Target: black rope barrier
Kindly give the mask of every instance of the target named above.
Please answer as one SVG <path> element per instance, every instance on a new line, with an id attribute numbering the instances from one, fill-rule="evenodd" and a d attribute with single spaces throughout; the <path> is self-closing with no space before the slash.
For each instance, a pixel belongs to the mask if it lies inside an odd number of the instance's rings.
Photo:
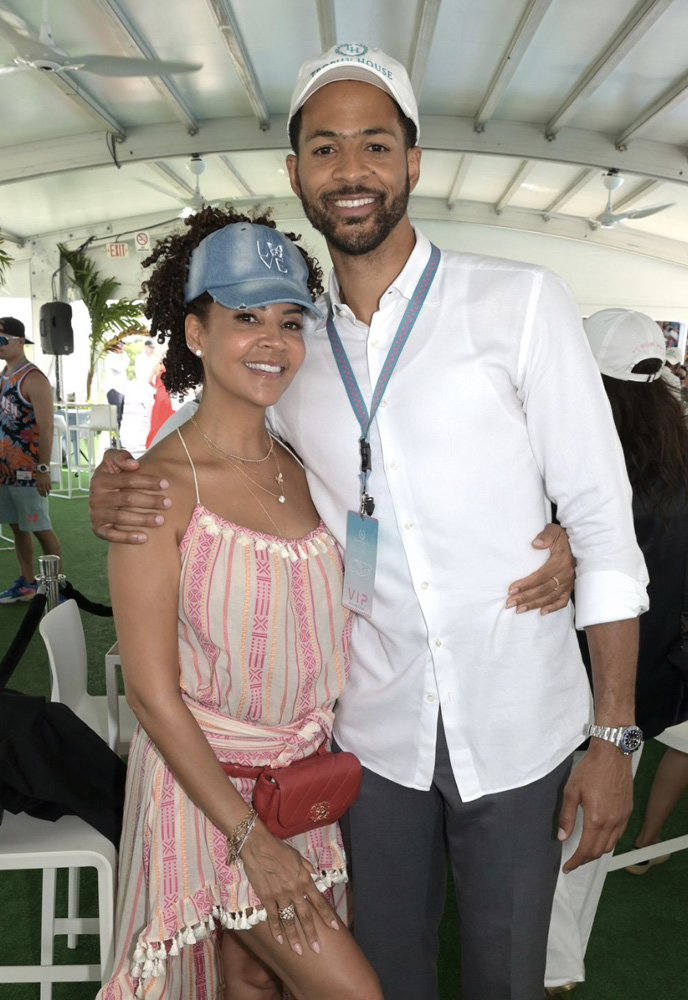
<path id="1" fill-rule="evenodd" d="M 81 610 L 100 617 L 113 617 L 113 611 L 111 606 L 96 603 L 91 601 L 80 592 L 74 588 L 72 584 L 68 581 L 63 581 L 60 587 L 60 595 L 67 599 L 74 599 Z"/>
<path id="2" fill-rule="evenodd" d="M 37 629 L 45 608 L 47 599 L 45 595 L 39 592 L 32 599 L 22 622 L 12 642 L 5 655 L 0 662 L 0 689 L 5 688 L 34 634 Z"/>

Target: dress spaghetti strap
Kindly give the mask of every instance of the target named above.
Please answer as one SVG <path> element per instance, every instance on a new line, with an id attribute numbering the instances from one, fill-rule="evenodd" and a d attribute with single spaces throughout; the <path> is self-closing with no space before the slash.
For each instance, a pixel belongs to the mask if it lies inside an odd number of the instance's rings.
<path id="1" fill-rule="evenodd" d="M 195 467 L 184 439 L 181 433 L 181 429 L 177 427 L 176 432 L 181 442 L 190 464 L 192 471 L 195 486 L 196 498 L 196 503 L 200 505 L 200 500 L 197 477 Z"/>

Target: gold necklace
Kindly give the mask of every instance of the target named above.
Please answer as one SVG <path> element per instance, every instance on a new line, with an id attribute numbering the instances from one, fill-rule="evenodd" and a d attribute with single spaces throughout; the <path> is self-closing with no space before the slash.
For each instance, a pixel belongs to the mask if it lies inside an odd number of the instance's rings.
<path id="1" fill-rule="evenodd" d="M 210 451 L 225 461 L 236 473 L 254 498 L 259 500 L 245 483 L 249 483 L 275 499 L 282 505 L 287 501 L 283 491 L 284 478 L 281 469 L 277 452 L 274 452 L 277 469 L 277 475 L 272 477 L 280 489 L 280 493 L 274 493 L 250 477 L 245 469 L 238 463 L 244 461 L 255 463 L 266 461 L 274 451 L 274 439 L 271 436 L 271 445 L 269 453 L 263 459 L 257 460 L 241 459 L 226 452 L 213 442 L 202 430 L 193 416 L 191 420 L 199 431 Z M 261 504 L 266 513 L 265 507 Z"/>
<path id="2" fill-rule="evenodd" d="M 242 482 L 242 483 L 249 493 L 262 509 L 268 519 L 274 527 L 276 531 L 276 536 L 279 537 L 284 538 L 286 533 L 284 529 L 281 530 L 280 528 L 258 496 L 253 492 L 246 482 Z"/>
<path id="3" fill-rule="evenodd" d="M 274 493 L 250 477 L 245 469 L 229 460 L 227 460 L 229 464 L 239 476 L 244 478 L 253 485 L 275 499 L 282 504 L 286 503 L 286 498 L 282 490 L 283 478 L 277 454 L 275 451 L 275 456 L 278 472 L 276 476 L 272 477 L 277 483 L 280 488 L 280 493 Z"/>
<path id="4" fill-rule="evenodd" d="M 274 448 L 274 439 L 270 435 L 270 446 L 266 455 L 259 459 L 251 459 L 240 456 L 234 455 L 225 451 L 208 437 L 197 422 L 195 414 L 190 419 L 195 426 L 208 445 L 224 458 L 251 464 L 261 464 L 268 460 L 272 455 Z"/>

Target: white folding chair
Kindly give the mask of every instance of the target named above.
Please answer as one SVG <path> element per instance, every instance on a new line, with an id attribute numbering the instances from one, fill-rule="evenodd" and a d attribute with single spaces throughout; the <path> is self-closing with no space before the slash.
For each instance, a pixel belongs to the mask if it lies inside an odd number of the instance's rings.
<path id="1" fill-rule="evenodd" d="M 52 691 L 51 700 L 66 704 L 81 719 L 99 734 L 116 753 L 126 753 L 136 724 L 136 719 L 124 697 L 108 689 L 117 682 L 114 672 L 106 671 L 106 696 L 89 695 L 87 691 L 87 654 L 84 634 L 78 607 L 74 600 L 68 600 L 47 613 L 40 622 L 39 629 L 47 649 L 52 679 Z M 113 704 L 117 706 L 117 713 L 107 707 Z"/>
<path id="2" fill-rule="evenodd" d="M 52 983 L 97 981 L 103 984 L 109 979 L 112 969 L 114 949 L 114 917 L 117 864 L 117 852 L 109 840 L 77 816 L 64 816 L 54 823 L 23 814 L 13 815 L 5 812 L 0 829 L 0 871 L 43 869 L 42 890 L 40 964 L 22 966 L 0 965 L 0 983 L 40 983 L 40 1000 L 52 1000 Z M 67 868 L 76 873 L 85 867 L 93 867 L 97 870 L 98 893 L 98 918 L 81 918 L 70 915 L 66 918 L 55 918 L 56 868 Z M 98 965 L 54 964 L 54 937 L 66 933 L 69 940 L 76 940 L 77 934 L 98 934 L 100 942 L 100 961 Z"/>
<path id="3" fill-rule="evenodd" d="M 633 849 L 614 856 L 611 861 L 608 870 L 611 871 L 637 864 L 665 854 L 672 854 L 683 849 L 688 849 L 688 831 L 687 833 L 659 843 Z M 667 746 L 688 754 L 688 720 L 676 726 L 671 727 L 655 737 L 657 741 Z"/>
<path id="4" fill-rule="evenodd" d="M 106 403 L 107 404 L 93 404 L 90 408 L 88 420 L 84 426 L 89 436 L 89 462 L 94 467 L 100 459 L 102 448 L 96 448 L 96 438 L 100 442 L 103 432 L 108 434 L 107 447 L 113 439 L 119 448 L 119 434 L 117 418 L 117 409 L 115 405 Z"/>

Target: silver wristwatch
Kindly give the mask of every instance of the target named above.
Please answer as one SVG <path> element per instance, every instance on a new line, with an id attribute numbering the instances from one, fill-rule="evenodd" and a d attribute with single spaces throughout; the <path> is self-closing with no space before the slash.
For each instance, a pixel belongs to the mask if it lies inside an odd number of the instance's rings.
<path id="1" fill-rule="evenodd" d="M 50 472 L 50 466 L 44 463 L 40 463 L 36 465 L 36 472 L 43 474 Z"/>
<path id="2" fill-rule="evenodd" d="M 610 742 L 621 750 L 625 756 L 639 749 L 643 741 L 643 734 L 641 729 L 636 726 L 616 727 L 602 726 L 590 724 L 585 727 L 584 734 L 588 737 L 592 736 Z"/>

